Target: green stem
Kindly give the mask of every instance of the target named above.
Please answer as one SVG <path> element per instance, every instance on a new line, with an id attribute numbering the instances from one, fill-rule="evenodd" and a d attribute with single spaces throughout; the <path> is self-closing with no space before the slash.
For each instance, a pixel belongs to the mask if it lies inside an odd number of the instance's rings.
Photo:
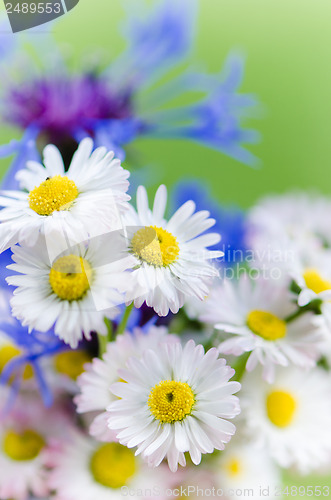
<path id="1" fill-rule="evenodd" d="M 108 319 L 110 318 L 105 317 L 104 320 L 105 323 L 107 327 L 107 336 L 108 342 L 110 342 L 114 340 L 114 333 L 112 325 L 112 322 Z"/>
<path id="2" fill-rule="evenodd" d="M 123 317 L 117 329 L 117 334 L 121 334 L 125 331 L 129 317 L 134 306 L 134 305 L 133 301 L 129 306 L 126 307 Z"/>
<path id="3" fill-rule="evenodd" d="M 246 352 L 237 358 L 236 362 L 231 367 L 235 370 L 235 374 L 232 379 L 239 382 L 242 378 L 245 372 L 246 366 L 247 361 L 251 353 L 251 351 L 247 352 Z"/>
<path id="4" fill-rule="evenodd" d="M 107 336 L 106 335 L 102 335 L 98 333 L 97 336 L 98 336 L 99 354 L 99 358 L 101 358 L 106 351 L 108 342 Z"/>
<path id="5" fill-rule="evenodd" d="M 311 302 L 304 306 L 299 308 L 297 311 L 285 318 L 285 322 L 290 322 L 294 320 L 302 315 L 307 312 L 310 311 L 316 314 L 321 314 L 321 306 L 322 302 L 320 299 L 316 299 L 311 301 Z"/>

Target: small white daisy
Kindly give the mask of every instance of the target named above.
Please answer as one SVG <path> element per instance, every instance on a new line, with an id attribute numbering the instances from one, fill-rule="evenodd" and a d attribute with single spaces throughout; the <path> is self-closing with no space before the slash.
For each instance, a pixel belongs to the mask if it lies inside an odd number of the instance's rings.
<path id="1" fill-rule="evenodd" d="M 12 339 L 7 335 L 0 331 L 0 377 L 7 364 L 12 361 L 19 358 L 23 353 L 22 349 L 14 343 Z M 33 378 L 34 374 L 32 366 L 28 363 L 24 363 L 19 369 L 19 374 L 16 369 L 13 372 L 13 376 L 21 375 L 24 381 L 30 380 Z M 9 378 L 9 382 L 11 382 L 13 378 Z"/>
<path id="2" fill-rule="evenodd" d="M 331 395 L 330 374 L 318 368 L 306 371 L 296 368 L 278 368 L 274 383 L 270 385 L 260 380 L 260 375 L 255 373 L 245 376 L 241 395 L 242 413 L 245 423 L 245 428 L 248 435 L 260 448 L 265 450 L 277 461 L 280 466 L 287 468 L 293 466 L 299 470 L 302 474 L 306 474 L 313 470 L 318 469 L 329 462 L 331 450 L 331 430 L 330 426 L 331 410 Z"/>
<path id="3" fill-rule="evenodd" d="M 320 308 L 327 322 L 330 329 L 331 329 L 331 250 L 325 250 L 322 252 L 316 253 L 312 255 L 303 262 L 299 262 L 293 274 L 293 278 L 301 290 L 299 292 L 297 297 L 298 305 L 302 307 L 305 306 L 314 300 L 321 301 Z"/>
<path id="4" fill-rule="evenodd" d="M 167 199 L 166 187 L 162 184 L 157 190 L 152 211 L 148 206 L 148 200 L 145 188 L 140 186 L 137 192 L 137 212 L 132 208 L 124 214 L 128 243 L 128 253 L 131 257 L 131 265 L 134 269 L 131 275 L 130 289 L 125 288 L 127 302 L 134 300 L 135 307 L 140 307 L 144 302 L 162 316 L 168 315 L 169 309 L 175 314 L 184 303 L 187 296 L 195 296 L 202 300 L 208 294 L 210 278 L 219 274 L 216 269 L 208 261 L 222 256 L 222 252 L 207 250 L 206 247 L 214 245 L 220 240 L 220 236 L 215 233 L 201 234 L 214 225 L 216 220 L 209 218 L 209 211 L 201 211 L 194 213 L 195 205 L 193 201 L 187 201 L 167 222 L 164 217 Z"/>
<path id="5" fill-rule="evenodd" d="M 127 194 L 129 172 L 120 167 L 120 161 L 113 158 L 113 152 L 107 153 L 106 148 L 98 148 L 92 153 L 93 141 L 88 138 L 82 140 L 66 173 L 60 151 L 54 146 L 49 144 L 44 151 L 44 166 L 36 162 L 28 162 L 26 169 L 19 171 L 16 176 L 20 181 L 22 191 L 5 191 L 0 198 L 0 206 L 4 207 L 0 212 L 0 233 L 1 239 L 0 252 L 19 242 L 33 246 L 40 231 L 48 237 L 63 235 L 71 244 L 81 242 L 92 236 L 121 228 L 120 211 L 126 205 L 126 201 L 130 198 Z"/>
<path id="6" fill-rule="evenodd" d="M 135 457 L 132 451 L 118 443 L 100 443 L 85 435 L 73 430 L 69 440 L 65 442 L 52 454 L 52 471 L 50 472 L 49 487 L 55 491 L 54 500 L 119 500 L 127 495 L 136 498 L 165 498 L 168 483 L 166 471 L 160 469 L 151 476 L 150 471 L 139 458 Z"/>
<path id="7" fill-rule="evenodd" d="M 55 439 L 61 435 L 64 440 L 66 436 L 65 430 L 68 424 L 66 416 L 56 408 L 47 411 L 39 400 L 30 393 L 28 397 L 17 400 L 14 409 L 4 417 L 2 413 L 0 429 L 0 498 L 4 500 L 15 498 L 15 500 L 28 500 L 31 493 L 40 498 L 46 498 L 50 492 L 47 483 L 49 447 L 48 449 L 48 440 Z M 0 395 L 1 401 L 7 400 L 8 395 L 4 393 L 5 389 L 2 385 Z"/>
<path id="8" fill-rule="evenodd" d="M 123 296 L 116 290 L 119 284 L 127 279 L 122 267 L 124 261 L 118 261 L 117 253 L 118 249 L 114 246 L 110 234 L 103 237 L 95 238 L 85 244 L 75 245 L 61 254 L 51 263 L 44 237 L 39 236 L 35 248 L 14 246 L 12 259 L 16 262 L 7 267 L 21 274 L 6 278 L 9 284 L 17 287 L 11 300 L 13 315 L 22 321 L 23 325 L 42 332 L 46 332 L 54 326 L 55 333 L 73 348 L 77 347 L 78 342 L 84 337 L 90 340 L 92 330 L 104 335 L 108 334 L 104 317 L 114 318 L 119 312 L 115 306 L 123 302 Z"/>
<path id="9" fill-rule="evenodd" d="M 268 382 L 273 382 L 276 365 L 287 366 L 291 363 L 303 367 L 314 367 L 320 355 L 319 347 L 325 336 L 325 324 L 322 317 L 309 312 L 287 323 L 286 318 L 292 315 L 298 309 L 293 302 L 289 287 L 290 280 L 274 280 L 261 277 L 253 281 L 243 274 L 236 283 L 227 279 L 220 285 L 213 289 L 205 304 L 204 310 L 199 317 L 201 321 L 214 324 L 216 329 L 234 335 L 220 343 L 218 347 L 221 353 L 238 356 L 246 352 L 251 352 L 246 365 L 247 370 L 251 371 L 260 363 L 264 366 L 263 375 Z"/>
<path id="10" fill-rule="evenodd" d="M 109 416 L 106 410 L 110 403 L 118 399 L 108 390 L 111 385 L 119 380 L 118 370 L 125 367 L 126 362 L 130 356 L 140 356 L 147 349 L 156 349 L 160 343 L 169 342 L 171 343 L 180 341 L 177 336 L 168 334 L 166 327 L 158 327 L 152 326 L 147 333 L 138 328 L 134 329 L 133 333 L 125 333 L 117 337 L 115 342 L 108 343 L 106 352 L 101 359 L 95 358 L 91 364 L 85 366 L 85 371 L 78 379 L 78 384 L 81 392 L 74 400 L 77 406 L 77 413 L 96 412 L 100 413 L 94 418 L 90 428 L 90 434 L 96 438 L 103 441 L 109 441 L 114 439 L 115 433 L 108 428 L 107 421 Z"/>
<path id="11" fill-rule="evenodd" d="M 259 449 L 256 445 L 246 441 L 241 435 L 240 440 L 237 438 L 228 446 L 224 452 L 215 457 L 215 461 L 211 464 L 211 468 L 215 473 L 217 487 L 223 489 L 225 498 L 232 498 L 236 500 L 242 497 L 242 491 L 252 491 L 251 496 L 255 498 L 262 498 L 272 499 L 276 498 L 275 492 L 277 486 L 282 485 L 279 469 L 267 451 Z"/>
<path id="12" fill-rule="evenodd" d="M 211 349 L 205 354 L 203 345 L 196 346 L 192 339 L 183 347 L 178 343 L 161 345 L 155 350 L 147 350 L 140 359 L 131 356 L 127 363 L 127 370 L 119 370 L 120 377 L 125 381 L 113 384 L 110 389 L 120 399 L 112 403 L 108 408 L 109 415 L 108 424 L 111 429 L 118 431 L 117 437 L 120 443 L 126 445 L 130 448 L 138 446 L 136 454 L 141 454 L 150 466 L 157 467 L 166 456 L 171 471 L 176 471 L 178 464 L 185 466 L 185 451 L 189 453 L 194 464 L 200 464 L 202 453 L 211 453 L 216 449 L 223 450 L 224 446 L 235 432 L 235 425 L 227 420 L 235 417 L 240 411 L 238 398 L 232 395 L 240 389 L 240 383 L 228 380 L 234 375 L 234 370 L 226 365 L 225 359 L 219 359 L 217 349 Z"/>
<path id="13" fill-rule="evenodd" d="M 77 379 L 84 371 L 84 366 L 91 362 L 92 358 L 91 354 L 85 350 L 83 346 L 80 346 L 76 349 L 72 349 L 68 348 L 57 353 L 52 356 L 44 356 L 40 361 L 41 366 L 46 379 L 53 392 L 62 394 L 65 393 L 73 396 L 78 394 L 79 390 L 78 388 Z"/>
<path id="14" fill-rule="evenodd" d="M 331 200 L 312 193 L 291 192 L 284 195 L 274 196 L 268 196 L 259 201 L 251 210 L 248 215 L 248 244 L 253 251 L 257 263 L 274 264 L 276 260 L 289 270 L 295 263 L 296 259 L 303 260 L 308 253 L 321 251 L 326 244 L 331 245 L 331 231 L 325 216 L 331 209 Z"/>

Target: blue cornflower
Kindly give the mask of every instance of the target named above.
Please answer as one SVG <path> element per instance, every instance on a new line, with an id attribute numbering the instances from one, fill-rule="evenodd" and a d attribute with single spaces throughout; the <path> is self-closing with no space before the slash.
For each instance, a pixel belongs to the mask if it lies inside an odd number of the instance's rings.
<path id="1" fill-rule="evenodd" d="M 123 159 L 126 145 L 139 136 L 188 139 L 216 149 L 243 162 L 253 163 L 253 157 L 242 144 L 256 141 L 257 133 L 242 128 L 242 118 L 247 116 L 256 103 L 252 96 L 238 93 L 243 73 L 243 59 L 237 56 L 230 56 L 221 75 L 197 74 L 187 70 L 170 79 L 168 73 L 175 67 L 182 67 L 192 46 L 196 13 L 196 0 L 161 0 L 148 9 L 144 1 L 128 2 L 124 33 L 128 46 L 105 70 L 88 69 L 78 72 L 70 71 L 56 46 L 48 38 L 43 44 L 38 36 L 38 45 L 32 49 L 33 56 L 24 64 L 29 68 L 21 82 L 10 79 L 10 88 L 4 87 L 0 112 L 3 120 L 23 130 L 22 139 L 0 147 L 0 156 L 17 155 L 4 183 L 5 188 L 16 188 L 14 178 L 16 171 L 25 166 L 26 161 L 38 159 L 40 151 L 46 143 L 53 143 L 58 146 L 68 165 L 79 141 L 86 136 L 92 136 L 96 146 L 104 146 L 115 151 L 116 155 Z M 199 94 L 191 104 L 179 106 L 171 105 L 179 97 L 192 91 Z M 15 59 L 14 54 L 20 54 L 25 47 L 17 43 L 18 49 L 11 54 L 10 60 L 13 67 L 19 66 L 14 75 L 20 74 L 22 57 Z M 47 54 L 41 50 L 47 46 Z"/>
<path id="2" fill-rule="evenodd" d="M 53 399 L 52 394 L 43 372 L 41 360 L 45 357 L 52 356 L 65 348 L 65 346 L 52 331 L 45 333 L 35 331 L 29 332 L 27 327 L 23 327 L 20 322 L 11 316 L 9 301 L 10 295 L 9 289 L 0 288 L 0 383 L 7 384 L 10 380 L 13 398 L 19 390 L 22 380 L 22 376 L 27 373 L 27 367 L 33 368 L 33 375 L 36 379 L 41 395 L 46 406 L 51 406 Z"/>
<path id="3" fill-rule="evenodd" d="M 189 199 L 193 200 L 196 204 L 198 210 L 208 210 L 211 217 L 215 219 L 215 225 L 208 231 L 221 234 L 221 241 L 213 248 L 223 251 L 225 255 L 217 261 L 222 265 L 231 264 L 244 260 L 248 249 L 246 245 L 247 233 L 246 219 L 243 211 L 237 207 L 233 206 L 223 206 L 216 201 L 211 195 L 208 186 L 202 182 L 194 181 L 183 181 L 177 184 L 173 190 L 172 199 L 173 208 L 176 209 Z"/>

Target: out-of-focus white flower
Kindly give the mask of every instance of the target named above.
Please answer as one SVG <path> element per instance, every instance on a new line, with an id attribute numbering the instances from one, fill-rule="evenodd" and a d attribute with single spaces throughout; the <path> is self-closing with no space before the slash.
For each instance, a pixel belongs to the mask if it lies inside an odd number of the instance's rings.
<path id="1" fill-rule="evenodd" d="M 134 456 L 132 451 L 118 443 L 100 443 L 74 429 L 69 439 L 53 452 L 52 469 L 50 473 L 49 484 L 50 489 L 55 490 L 54 500 L 120 500 L 125 493 L 129 494 L 133 492 L 135 498 L 150 499 L 158 498 L 162 499 L 166 498 L 165 492 L 169 483 L 169 473 L 163 466 L 151 475 L 150 471 L 140 459 Z"/>
<path id="2" fill-rule="evenodd" d="M 319 468 L 329 462 L 331 450 L 331 430 L 330 426 L 331 408 L 331 393 L 330 374 L 318 368 L 306 371 L 292 367 L 292 368 L 278 368 L 274 383 L 270 385 L 263 382 L 258 373 L 250 374 L 245 376 L 241 396 L 245 432 L 261 449 L 265 450 L 283 467 L 294 467 L 304 474 Z"/>
<path id="3" fill-rule="evenodd" d="M 54 407 L 50 410 L 46 410 L 40 400 L 34 394 L 30 393 L 24 398 L 17 400 L 14 408 L 7 416 L 1 415 L 0 440 L 2 444 L 0 448 L 0 499 L 7 499 L 28 500 L 30 492 L 40 498 L 46 498 L 50 492 L 47 483 L 47 470 L 49 463 L 49 442 L 53 439 L 57 439 L 61 435 L 64 440 L 66 438 L 67 418 L 58 408 Z M 7 389 L 1 386 L 1 402 L 8 400 Z"/>
<path id="4" fill-rule="evenodd" d="M 233 498 L 237 500 L 242 497 L 241 491 L 253 491 L 253 496 L 257 498 L 263 495 L 260 491 L 264 491 L 263 498 L 272 499 L 276 498 L 276 487 L 282 484 L 279 469 L 266 451 L 259 449 L 251 443 L 247 443 L 242 436 L 240 440 L 235 438 L 235 442 L 230 444 L 223 453 L 216 457 L 214 463 L 210 464 L 210 468 L 215 472 L 216 486 L 224 491 L 224 497 L 228 499 Z"/>

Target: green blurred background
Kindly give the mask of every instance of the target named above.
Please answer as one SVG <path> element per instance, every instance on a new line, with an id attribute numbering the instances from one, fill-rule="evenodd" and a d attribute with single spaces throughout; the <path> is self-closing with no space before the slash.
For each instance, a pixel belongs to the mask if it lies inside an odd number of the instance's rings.
<path id="1" fill-rule="evenodd" d="M 210 183 L 214 195 L 223 203 L 235 203 L 243 207 L 251 206 L 262 194 L 269 192 L 282 192 L 290 188 L 316 188 L 325 193 L 331 192 L 329 176 L 331 145 L 330 135 L 331 125 L 331 26 L 331 0 L 200 0 L 200 8 L 196 43 L 190 61 L 201 64 L 208 70 L 216 72 L 220 69 L 228 52 L 238 48 L 246 57 L 246 72 L 241 91 L 257 94 L 262 104 L 256 118 L 247 120 L 247 126 L 261 131 L 261 142 L 249 148 L 260 160 L 260 166 L 254 169 L 218 153 L 184 141 L 174 141 L 138 139 L 133 146 L 148 165 L 152 165 L 153 176 L 150 182 L 156 185 L 162 182 L 170 185 L 179 179 L 194 177 L 205 179 Z M 102 47 L 103 57 L 110 61 L 123 47 L 125 43 L 119 32 L 119 23 L 125 16 L 119 0 L 80 0 L 78 6 L 54 25 L 54 33 L 57 40 L 71 45 L 74 64 L 79 64 L 81 60 L 91 56 L 92 49 Z M 0 138 L 1 144 L 13 136 L 13 132 L 2 127 Z M 8 165 L 8 161 L 2 161 L 0 165 L 2 171 Z"/>
<path id="2" fill-rule="evenodd" d="M 246 57 L 246 72 L 241 91 L 255 94 L 262 104 L 255 119 L 249 119 L 245 124 L 250 128 L 255 128 L 261 132 L 261 142 L 249 148 L 260 160 L 259 168 L 251 168 L 216 152 L 185 141 L 175 141 L 139 139 L 135 141 L 134 148 L 139 158 L 152 168 L 150 183 L 152 188 L 161 182 L 170 186 L 176 181 L 192 177 L 202 179 L 210 184 L 213 194 L 223 203 L 249 207 L 262 195 L 273 192 L 280 193 L 292 188 L 315 189 L 327 194 L 331 192 L 330 168 L 331 146 L 331 4 L 330 0 L 201 0 L 195 46 L 190 61 L 214 73 L 219 71 L 228 53 L 234 49 L 240 50 Z M 125 41 L 120 35 L 119 26 L 124 14 L 120 0 L 80 0 L 78 6 L 54 25 L 54 33 L 57 40 L 72 47 L 72 65 L 77 66 L 91 57 L 94 48 L 100 53 L 105 62 L 110 62 L 124 47 Z M 295 478 L 288 476 L 284 481 L 291 484 L 320 485 L 329 484 L 330 480 L 326 478 Z M 0 130 L 0 143 L 4 143 L 20 134 L 3 126 Z M 1 175 L 9 165 L 9 160 L 0 160 Z"/>

